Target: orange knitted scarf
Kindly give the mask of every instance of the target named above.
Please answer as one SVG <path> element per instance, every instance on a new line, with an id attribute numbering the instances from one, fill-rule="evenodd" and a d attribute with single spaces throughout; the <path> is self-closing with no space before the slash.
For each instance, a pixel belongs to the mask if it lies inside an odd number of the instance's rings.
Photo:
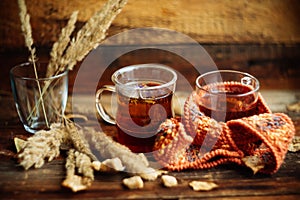
<path id="1" fill-rule="evenodd" d="M 259 95 L 256 114 L 252 116 L 223 122 L 218 122 L 200 112 L 197 102 L 197 95 L 194 91 L 186 101 L 184 107 L 184 115 L 182 119 L 176 118 L 168 119 L 160 125 L 154 148 L 154 156 L 166 169 L 177 171 L 188 169 L 202 169 L 211 168 L 224 163 L 235 163 L 239 165 L 247 165 L 247 160 L 251 159 L 254 164 L 260 167 L 258 171 L 262 173 L 272 174 L 276 172 L 280 167 L 283 161 L 289 145 L 295 133 L 295 128 L 290 118 L 286 115 L 282 113 L 272 113 L 268 107 L 260 94 Z"/>

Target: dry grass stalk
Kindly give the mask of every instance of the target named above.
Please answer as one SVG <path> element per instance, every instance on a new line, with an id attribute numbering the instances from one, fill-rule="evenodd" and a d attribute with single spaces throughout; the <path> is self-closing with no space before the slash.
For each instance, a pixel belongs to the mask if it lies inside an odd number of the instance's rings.
<path id="1" fill-rule="evenodd" d="M 94 154 L 92 153 L 89 145 L 87 140 L 85 139 L 83 131 L 78 129 L 75 125 L 75 123 L 69 121 L 69 122 L 66 123 L 66 128 L 68 131 L 69 140 L 70 140 L 74 148 L 78 151 L 84 153 L 90 157 L 93 161 L 97 161 L 98 160 Z"/>
<path id="2" fill-rule="evenodd" d="M 94 171 L 92 167 L 92 162 L 89 156 L 84 153 L 77 151 L 75 151 L 76 160 L 75 161 L 76 166 L 78 170 L 77 170 L 79 174 L 82 174 L 84 178 L 83 181 L 83 183 L 89 186 L 90 186 L 92 182 L 94 179 Z"/>
<path id="3" fill-rule="evenodd" d="M 92 160 L 97 160 L 96 156 L 92 153 L 87 140 L 84 137 L 82 130 L 79 130 L 73 122 L 66 120 L 64 125 L 57 123 L 51 125 L 50 130 L 41 130 L 37 132 L 33 136 L 28 139 L 22 147 L 19 155 L 18 156 L 21 167 L 22 165 L 26 170 L 33 166 L 36 168 L 39 168 L 43 166 L 46 160 L 50 161 L 60 155 L 60 148 L 73 148 L 77 151 L 82 153 L 89 157 Z"/>
<path id="4" fill-rule="evenodd" d="M 33 64 L 36 60 L 36 54 L 35 56 L 36 50 L 33 45 L 32 30 L 30 23 L 30 16 L 27 12 L 27 8 L 25 2 L 25 0 L 18 0 L 19 9 L 20 9 L 19 15 L 21 23 L 21 29 L 25 40 L 25 44 L 28 49 L 30 53 L 30 60 Z"/>
<path id="5" fill-rule="evenodd" d="M 40 100 L 47 127 L 49 127 L 48 119 L 46 113 L 44 104 L 43 97 L 40 84 L 38 80 L 38 77 L 36 65 L 36 50 L 33 46 L 32 27 L 31 29 L 30 20 L 30 16 L 27 12 L 27 8 L 25 2 L 25 0 L 18 0 L 19 10 L 20 8 L 19 17 L 20 17 L 22 33 L 23 33 L 25 40 L 25 44 L 28 49 L 30 53 L 29 61 L 33 64 L 34 69 L 35 79 L 37 79 L 37 84 L 40 96 Z"/>
<path id="6" fill-rule="evenodd" d="M 94 48 L 106 37 L 106 32 L 115 18 L 121 11 L 123 7 L 127 2 L 127 0 L 109 0 L 102 8 L 102 9 L 95 13 L 78 32 L 75 38 L 71 39 L 69 47 L 66 50 L 65 54 L 60 58 L 62 59 L 57 59 L 58 63 L 57 64 L 59 67 L 59 71 L 63 71 L 67 69 L 72 70 L 76 63 L 81 60 Z"/>
<path id="7" fill-rule="evenodd" d="M 62 182 L 62 186 L 70 188 L 73 192 L 77 192 L 82 190 L 86 190 L 91 185 L 94 180 L 94 170 L 92 167 L 92 163 L 90 157 L 83 153 L 79 152 L 74 149 L 70 149 L 68 153 L 68 155 L 65 166 L 67 173 L 66 179 Z"/>
<path id="8" fill-rule="evenodd" d="M 42 130 L 37 132 L 33 137 L 28 138 L 23 148 L 18 156 L 20 163 L 26 170 L 33 166 L 36 168 L 42 167 L 46 159 L 51 162 L 55 158 L 60 155 L 60 147 L 68 137 L 68 133 L 66 129 L 62 128 L 60 124 L 53 124 L 49 131 Z"/>
<path id="9" fill-rule="evenodd" d="M 54 43 L 51 51 L 50 54 L 51 59 L 50 60 L 48 66 L 47 76 L 49 77 L 52 75 L 56 74 L 57 71 L 59 66 L 58 67 L 59 60 L 63 55 L 66 49 L 69 44 L 71 36 L 75 28 L 75 24 L 77 20 L 78 12 L 79 11 L 74 11 L 70 17 L 66 26 L 62 29 L 58 40 Z"/>
<path id="10" fill-rule="evenodd" d="M 62 186 L 70 188 L 73 192 L 77 192 L 82 190 L 86 190 L 92 183 L 94 179 L 94 171 L 92 167 L 92 163 L 90 158 L 85 154 L 77 151 L 74 149 L 70 149 L 68 152 L 68 158 L 67 156 L 65 167 L 67 172 L 66 179 L 62 182 Z"/>
<path id="11" fill-rule="evenodd" d="M 92 128 L 85 127 L 83 130 L 86 136 L 88 136 L 92 138 L 91 142 L 102 158 L 105 159 L 118 157 L 122 162 L 122 164 L 126 167 L 126 171 L 133 173 L 143 173 L 148 171 L 149 169 L 149 164 L 147 159 L 144 154 L 136 154 L 132 152 L 129 148 L 114 141 L 111 137 L 107 136 L 104 132 L 99 132 Z"/>
<path id="12" fill-rule="evenodd" d="M 70 188 L 74 192 L 80 191 L 82 190 L 86 190 L 88 186 L 83 183 L 83 179 L 81 176 L 77 175 L 76 174 L 76 160 L 75 151 L 74 149 L 70 149 L 68 153 L 68 157 L 67 157 L 65 166 L 67 175 L 66 174 L 66 179 L 62 182 L 62 186 Z"/>

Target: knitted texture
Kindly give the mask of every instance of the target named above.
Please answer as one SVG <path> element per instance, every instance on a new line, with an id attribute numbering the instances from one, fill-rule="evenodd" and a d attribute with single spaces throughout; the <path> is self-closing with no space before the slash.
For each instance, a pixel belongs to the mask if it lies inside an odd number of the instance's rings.
<path id="1" fill-rule="evenodd" d="M 224 163 L 235 163 L 239 165 L 245 165 L 244 158 L 254 156 L 259 158 L 260 162 L 262 162 L 264 167 L 259 170 L 259 172 L 269 174 L 275 173 L 280 167 L 283 161 L 289 145 L 295 133 L 295 128 L 290 118 L 286 115 L 282 113 L 272 113 L 261 95 L 258 96 L 257 109 L 255 115 L 225 122 L 219 122 L 203 114 L 199 109 L 197 102 L 197 95 L 194 91 L 186 101 L 184 107 L 184 115 L 182 119 L 168 119 L 161 124 L 154 146 L 154 156 L 166 169 L 177 171 L 188 169 L 204 169 L 211 168 Z"/>

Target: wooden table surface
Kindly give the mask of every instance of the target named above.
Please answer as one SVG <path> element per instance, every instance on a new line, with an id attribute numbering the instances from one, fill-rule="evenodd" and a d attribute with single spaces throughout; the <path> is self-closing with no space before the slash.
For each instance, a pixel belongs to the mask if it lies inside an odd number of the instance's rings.
<path id="1" fill-rule="evenodd" d="M 126 173 L 106 174 L 97 172 L 92 186 L 85 191 L 74 193 L 60 185 L 65 176 L 65 171 L 64 167 L 66 154 L 62 153 L 60 157 L 38 169 L 30 169 L 26 171 L 18 165 L 14 157 L 16 152 L 13 141 L 13 138 L 17 136 L 31 136 L 23 128 L 17 116 L 9 86 L 8 75 L 8 70 L 4 69 L 6 75 L 1 75 L 2 80 L 0 98 L 1 107 L 0 116 L 0 199 L 196 199 L 200 198 L 207 199 L 299 199 L 300 195 L 300 152 L 293 153 L 288 151 L 284 162 L 278 172 L 272 175 L 257 174 L 253 175 L 250 170 L 242 167 L 231 164 L 219 166 L 208 170 L 204 170 L 177 172 L 169 172 L 179 180 L 179 185 L 174 188 L 169 188 L 163 187 L 160 180 L 145 182 L 144 188 L 139 190 L 130 190 L 125 188 L 122 184 L 122 178 L 130 176 Z M 273 112 L 284 112 L 290 115 L 296 127 L 296 135 L 300 136 L 300 113 L 287 112 L 286 106 L 294 102 L 299 101 L 300 91 L 295 87 L 284 87 L 279 85 L 272 87 L 265 87 L 261 91 Z M 192 190 L 187 184 L 193 180 L 211 181 L 217 183 L 219 188 L 206 192 L 197 192 Z M 100 120 L 94 120 L 92 116 L 89 121 L 83 123 L 88 126 L 96 127 L 100 125 L 103 131 L 113 135 L 116 134 L 116 127 L 107 124 Z M 1 59 L 5 57 L 8 64 L 10 65 L 18 61 L 12 56 L 1 56 Z M 85 101 L 86 90 L 82 90 L 81 101 Z M 264 84 L 270 83 L 260 78 Z M 283 83 L 290 83 L 284 78 Z M 297 78 L 293 77 L 293 85 Z M 269 76 L 268 80 L 273 80 Z M 87 116 L 90 111 L 86 111 Z M 275 79 L 273 82 L 279 81 Z"/>

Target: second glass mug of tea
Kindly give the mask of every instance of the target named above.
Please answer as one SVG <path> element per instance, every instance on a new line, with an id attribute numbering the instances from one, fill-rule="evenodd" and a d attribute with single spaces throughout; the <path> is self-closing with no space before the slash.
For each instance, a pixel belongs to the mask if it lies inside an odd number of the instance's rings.
<path id="1" fill-rule="evenodd" d="M 106 122 L 117 125 L 118 133 L 118 142 L 127 146 L 134 152 L 141 153 L 151 152 L 153 147 L 158 127 L 165 119 L 173 117 L 172 102 L 173 94 L 175 91 L 177 76 L 176 72 L 172 69 L 164 65 L 153 63 L 143 64 L 127 66 L 116 71 L 111 78 L 115 86 L 105 85 L 96 92 L 96 107 L 99 114 Z M 106 112 L 101 102 L 101 98 L 104 91 L 109 91 L 116 94 L 117 102 L 115 116 L 112 116 Z"/>
<path id="2" fill-rule="evenodd" d="M 259 85 L 259 81 L 253 76 L 247 73 L 231 70 L 221 70 L 217 71 L 208 72 L 199 76 L 196 80 L 196 93 L 195 98 L 200 111 L 205 115 L 213 118 L 218 121 L 223 121 L 225 122 L 234 119 L 251 116 L 252 115 L 257 114 L 257 108 Z"/>

